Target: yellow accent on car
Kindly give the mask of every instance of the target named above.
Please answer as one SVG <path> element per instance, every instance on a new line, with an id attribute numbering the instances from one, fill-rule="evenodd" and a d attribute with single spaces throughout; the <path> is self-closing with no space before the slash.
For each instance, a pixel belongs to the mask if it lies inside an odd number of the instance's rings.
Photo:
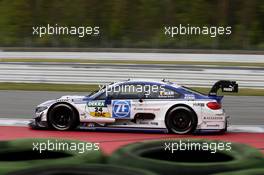
<path id="1" fill-rule="evenodd" d="M 90 115 L 94 117 L 103 117 L 110 118 L 111 116 L 109 112 L 90 112 Z"/>

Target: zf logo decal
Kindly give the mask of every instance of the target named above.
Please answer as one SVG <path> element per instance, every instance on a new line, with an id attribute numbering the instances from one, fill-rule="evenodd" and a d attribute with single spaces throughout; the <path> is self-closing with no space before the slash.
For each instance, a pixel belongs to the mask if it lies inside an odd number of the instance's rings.
<path id="1" fill-rule="evenodd" d="M 115 100 L 113 101 L 112 112 L 113 110 L 112 114 L 113 118 L 130 118 L 131 104 L 131 102 L 130 101 L 122 100 Z"/>

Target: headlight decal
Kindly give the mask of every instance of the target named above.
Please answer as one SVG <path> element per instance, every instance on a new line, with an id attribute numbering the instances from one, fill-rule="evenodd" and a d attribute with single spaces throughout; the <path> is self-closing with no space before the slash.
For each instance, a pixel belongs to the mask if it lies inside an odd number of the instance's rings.
<path id="1" fill-rule="evenodd" d="M 47 109 L 49 107 L 45 106 L 40 106 L 42 107 L 37 107 L 35 110 L 36 113 L 39 113 Z"/>

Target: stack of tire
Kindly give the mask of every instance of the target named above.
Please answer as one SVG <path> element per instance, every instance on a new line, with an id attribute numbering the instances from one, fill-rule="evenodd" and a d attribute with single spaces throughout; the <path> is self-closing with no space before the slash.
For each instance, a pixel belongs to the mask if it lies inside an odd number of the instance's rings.
<path id="1" fill-rule="evenodd" d="M 158 175 L 154 173 L 146 170 L 144 170 L 126 167 L 117 166 L 104 164 L 92 164 L 88 165 L 80 165 L 72 167 L 67 165 L 61 166 L 47 167 L 37 168 L 33 168 L 15 172 L 8 174 L 11 175 Z"/>
<path id="2" fill-rule="evenodd" d="M 257 169 L 252 169 L 237 171 L 228 172 L 216 174 L 213 175 L 264 175 L 264 168 L 255 168 Z"/>
<path id="3" fill-rule="evenodd" d="M 8 175 L 56 175 L 60 174 L 75 175 L 113 175 L 117 174 L 128 175 L 168 175 L 172 174 L 177 175 L 192 175 L 190 174 L 203 175 L 211 174 L 224 175 L 236 174 L 245 175 L 254 175 L 263 174 L 264 159 L 263 154 L 256 149 L 242 144 L 232 143 L 232 149 L 228 150 L 220 150 L 214 153 L 210 149 L 206 150 L 198 150 L 193 151 L 189 149 L 183 150 L 175 150 L 173 151 L 166 149 L 166 145 L 171 145 L 177 143 L 198 143 L 203 144 L 220 143 L 219 141 L 197 140 L 164 140 L 143 142 L 131 144 L 121 148 L 115 152 L 106 159 L 100 151 L 94 151 L 86 152 L 81 154 L 74 151 L 63 151 L 47 152 L 40 154 L 32 151 L 32 142 L 37 140 L 35 139 L 26 140 L 6 141 L 0 142 L 0 175 Z M 38 139 L 39 143 L 45 141 L 45 139 Z M 80 142 L 78 141 L 64 141 L 65 142 Z"/>
<path id="4" fill-rule="evenodd" d="M 82 152 L 76 151 L 78 150 L 64 149 L 62 150 L 54 149 L 54 151 L 48 150 L 42 151 L 40 154 L 40 150 L 33 150 L 37 143 L 47 143 L 48 140 L 51 143 L 60 143 L 72 145 L 73 144 L 82 144 L 85 142 L 70 140 L 48 139 L 19 139 L 21 140 L 9 141 L 0 141 L 0 175 L 56 175 L 60 174 L 75 175 L 85 175 L 89 174 L 96 175 L 114 175 L 118 174 L 129 175 L 157 175 L 154 173 L 149 171 L 126 167 L 122 167 L 118 166 L 105 164 L 105 157 L 100 151 L 94 150 Z"/>
<path id="5" fill-rule="evenodd" d="M 48 151 L 46 150 L 40 153 L 39 150 L 34 149 L 34 144 L 41 143 L 45 143 L 48 141 L 55 143 L 58 142 L 62 142 L 65 144 L 70 144 L 74 143 L 77 145 L 81 141 L 50 139 L 18 139 L 20 140 L 8 141 L 0 141 L 0 174 L 3 175 L 12 171 L 19 171 L 23 169 L 43 167 L 56 166 L 65 165 L 66 164 L 74 166 L 77 165 L 91 163 L 99 163 L 103 161 L 104 157 L 100 151 L 87 151 L 81 154 L 74 150 L 60 150 Z"/>
<path id="6" fill-rule="evenodd" d="M 172 152 L 165 149 L 166 145 L 171 145 L 177 143 L 182 142 L 190 143 L 190 140 L 163 140 L 161 141 L 155 141 L 131 144 L 122 148 L 118 150 L 108 159 L 108 163 L 127 166 L 149 170 L 161 175 L 169 175 L 173 174 L 186 175 L 202 175 L 219 173 L 228 172 L 232 174 L 233 171 L 244 170 L 255 168 L 259 168 L 264 167 L 264 158 L 262 153 L 256 149 L 242 144 L 232 143 L 232 146 L 230 150 L 222 150 L 212 154 L 211 150 L 206 150 L 192 151 L 186 149 L 184 150 L 179 150 Z M 202 144 L 206 143 L 210 144 L 211 143 L 228 143 L 226 142 L 213 141 L 203 140 L 191 140 L 192 143 L 198 143 Z M 249 173 L 262 172 L 263 174 L 263 169 L 258 169 L 254 170 L 249 170 Z"/>

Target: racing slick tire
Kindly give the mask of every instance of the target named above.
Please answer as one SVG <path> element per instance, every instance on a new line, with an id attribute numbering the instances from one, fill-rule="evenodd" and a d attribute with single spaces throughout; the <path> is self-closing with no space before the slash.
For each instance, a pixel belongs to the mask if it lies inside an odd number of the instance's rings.
<path id="1" fill-rule="evenodd" d="M 125 175 L 157 175 L 154 173 L 149 171 L 138 169 L 133 168 L 116 166 L 112 165 L 102 164 L 89 164 L 91 165 L 77 166 L 73 167 L 69 166 L 59 166 L 35 168 L 20 171 L 8 174 L 11 175 L 56 175 L 60 174 L 75 175 L 85 175 L 89 174 L 94 175 L 116 175 L 120 174 Z"/>
<path id="2" fill-rule="evenodd" d="M 83 165 L 89 163 L 99 163 L 103 162 L 105 158 L 101 152 L 95 147 L 95 143 L 84 142 L 71 140 L 49 139 L 19 139 L 12 141 L 0 141 L 0 174 L 3 175 L 10 172 L 31 168 L 43 166 L 50 166 L 65 165 L 65 164 L 74 166 L 77 165 Z M 86 146 L 88 143 L 90 147 L 91 145 L 94 149 L 89 151 L 87 150 L 81 153 L 77 148 L 82 145 Z M 65 147 L 70 149 L 56 149 L 54 148 L 58 148 L 58 143 L 62 143 Z M 69 145 L 73 146 L 75 145 L 76 150 L 72 149 L 71 150 Z M 40 148 L 42 148 L 42 152 L 40 152 Z M 67 143 L 68 147 L 65 146 Z M 55 145 L 57 142 L 57 147 Z M 46 148 L 44 151 L 44 147 Z"/>
<path id="3" fill-rule="evenodd" d="M 52 107 L 51 108 L 48 113 L 48 124 L 49 128 L 62 131 L 67 130 L 71 130 L 76 128 L 79 122 L 78 118 L 78 114 L 74 109 L 73 107 L 67 104 L 63 103 L 60 103 L 56 104 Z"/>
<path id="4" fill-rule="evenodd" d="M 203 175 L 244 169 L 253 168 L 263 165 L 263 154 L 256 149 L 243 144 L 231 143 L 232 146 L 230 150 L 225 149 L 211 154 L 212 149 L 211 148 L 212 145 L 225 145 L 230 142 L 199 140 L 182 140 L 176 139 L 174 140 L 166 140 L 142 142 L 130 144 L 116 151 L 108 159 L 108 163 L 113 164 L 122 165 L 149 170 L 161 175 L 180 174 L 190 175 L 197 174 L 203 174 Z M 197 150 L 193 150 L 195 145 L 188 149 L 176 150 L 176 146 L 184 143 L 186 144 L 192 143 L 210 146 L 207 150 L 203 149 Z M 166 144 L 174 145 L 174 152 L 172 152 L 172 146 L 170 150 L 166 149 Z"/>
<path id="5" fill-rule="evenodd" d="M 165 119 L 165 123 L 169 132 L 177 134 L 184 134 L 191 133 L 195 128 L 197 124 L 197 118 L 195 114 L 192 110 L 187 107 L 183 106 L 176 106 L 169 110 L 167 114 Z"/>

